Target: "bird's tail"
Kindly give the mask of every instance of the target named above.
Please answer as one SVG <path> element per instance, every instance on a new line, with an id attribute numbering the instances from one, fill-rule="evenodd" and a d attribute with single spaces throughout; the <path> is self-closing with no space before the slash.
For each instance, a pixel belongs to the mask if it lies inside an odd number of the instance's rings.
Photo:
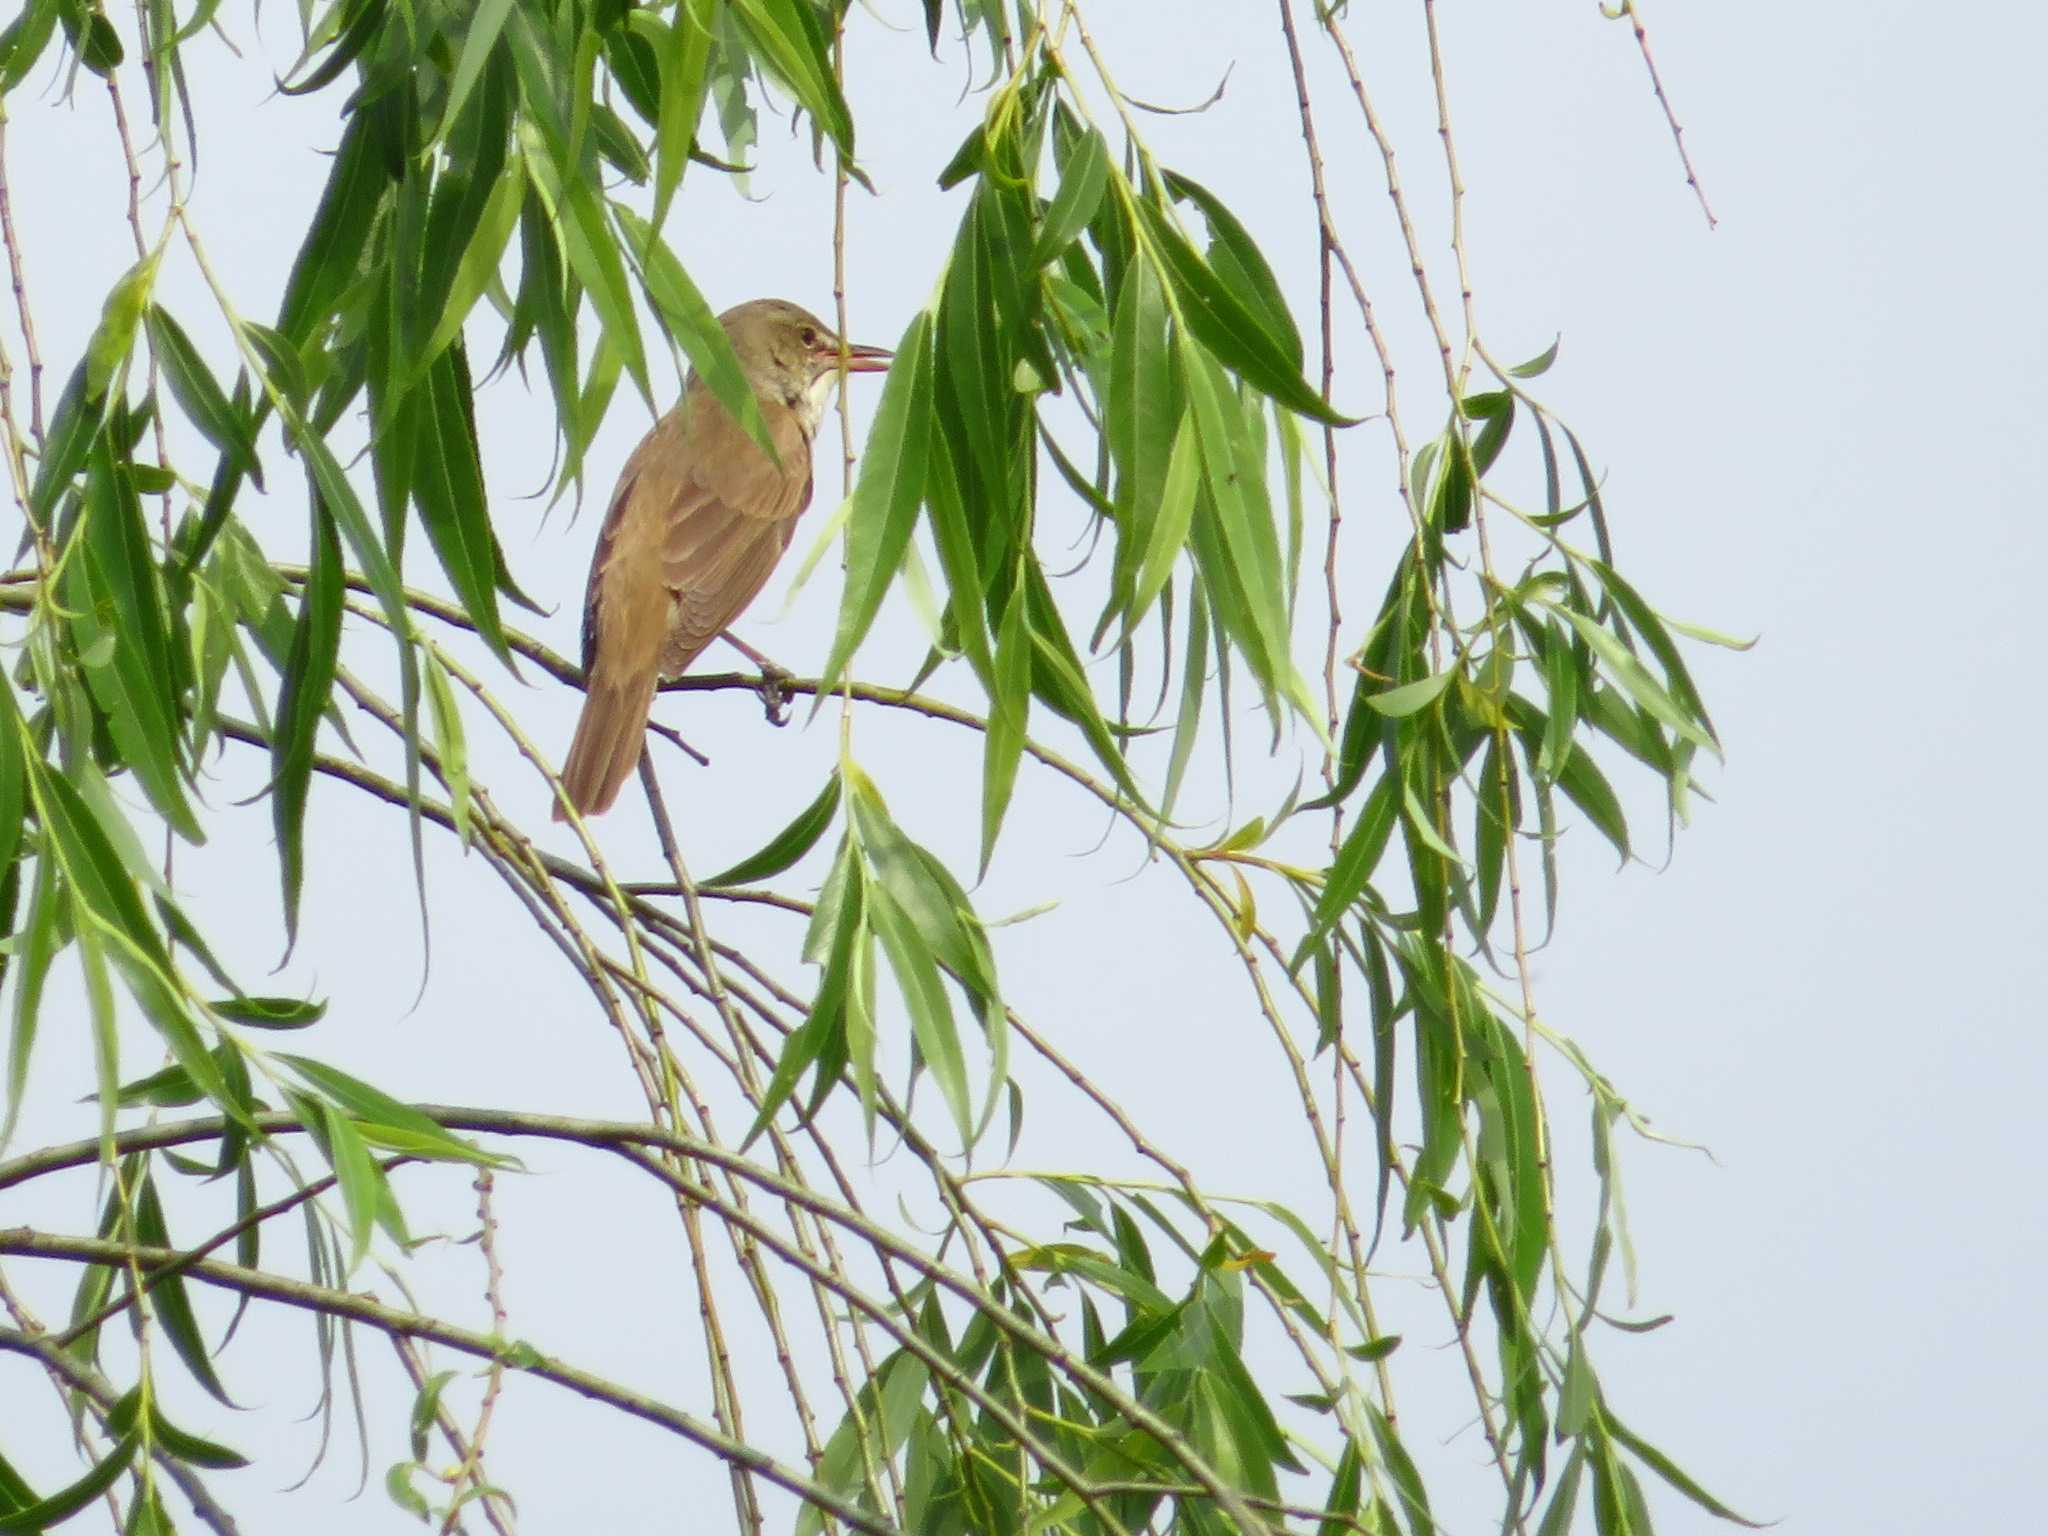
<path id="1" fill-rule="evenodd" d="M 595 816 L 609 810 L 640 757 L 656 682 L 651 672 L 643 679 L 619 679 L 598 668 L 593 673 L 562 775 L 564 791 L 581 816 Z M 568 819 L 559 800 L 552 813 L 557 822 Z"/>

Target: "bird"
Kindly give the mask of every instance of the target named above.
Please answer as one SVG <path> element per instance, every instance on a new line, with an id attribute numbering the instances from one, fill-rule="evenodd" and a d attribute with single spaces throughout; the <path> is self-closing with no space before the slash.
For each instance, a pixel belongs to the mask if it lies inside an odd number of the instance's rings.
<path id="1" fill-rule="evenodd" d="M 820 319 L 786 299 L 754 299 L 718 317 L 756 399 L 776 455 L 772 460 L 692 370 L 677 404 L 648 431 L 621 471 L 595 546 L 586 591 L 582 636 L 586 696 L 561 776 L 563 794 L 581 817 L 609 810 L 639 758 L 657 681 L 677 678 L 756 598 L 787 548 L 812 494 L 812 442 L 840 372 L 885 371 L 892 354 L 883 348 L 846 344 Z M 567 820 L 566 806 L 558 799 L 553 819 Z"/>

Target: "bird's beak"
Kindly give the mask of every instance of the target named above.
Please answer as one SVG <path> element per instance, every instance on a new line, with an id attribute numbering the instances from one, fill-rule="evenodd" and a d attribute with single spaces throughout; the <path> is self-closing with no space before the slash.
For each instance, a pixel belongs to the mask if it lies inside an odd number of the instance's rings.
<path id="1" fill-rule="evenodd" d="M 849 344 L 846 349 L 845 368 L 850 373 L 887 371 L 894 354 L 888 349 L 859 344 Z M 829 351 L 821 353 L 820 360 L 827 368 L 836 368 L 840 361 L 840 351 L 835 347 Z"/>

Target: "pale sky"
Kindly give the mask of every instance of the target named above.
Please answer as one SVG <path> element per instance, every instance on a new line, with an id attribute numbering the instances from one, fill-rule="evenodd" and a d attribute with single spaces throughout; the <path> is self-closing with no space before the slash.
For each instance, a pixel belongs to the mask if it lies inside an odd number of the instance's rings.
<path id="1" fill-rule="evenodd" d="M 1564 344 L 1545 389 L 1602 465 L 1624 573 L 1666 613 L 1760 640 L 1751 652 L 1691 655 L 1729 754 L 1667 867 L 1616 871 L 1589 828 L 1568 836 L 1558 938 L 1537 960 L 1539 1006 L 1663 1132 L 1713 1155 L 1627 1140 L 1622 1153 L 1643 1285 L 1635 1316 L 1676 1315 L 1651 1335 L 1596 1334 L 1597 1364 L 1616 1410 L 1746 1515 L 1808 1532 L 2017 1531 L 2035 1506 L 2048 1330 L 2027 1278 L 2048 1263 L 2037 1105 L 2044 1081 L 2041 831 L 2023 809 L 2044 734 L 2032 637 L 2044 447 L 2042 15 L 2033 7 L 1654 5 L 1647 20 L 1719 228 L 1705 228 L 1627 30 L 1587 4 L 1441 6 L 1481 330 L 1504 357 Z M 638 1095 L 573 976 L 522 933 L 490 872 L 429 841 L 435 969 L 418 1009 L 420 946 L 402 826 L 323 783 L 314 789 L 303 942 L 281 975 L 267 808 L 239 811 L 179 870 L 247 984 L 335 999 L 306 1047 L 405 1095 L 624 1117 Z M 1006 992 L 1207 1180 L 1317 1208 L 1319 1174 L 1271 1051 L 1247 1051 L 1244 983 L 1192 906 L 1085 802 L 1026 773 L 979 910 L 992 918 L 1060 897 L 1058 910 L 998 935 Z M 562 1150 L 501 1183 L 513 1332 L 704 1412 L 695 1318 L 672 1208 Z M 1128 92 L 1153 103 L 1198 102 L 1234 64 L 1225 96 L 1206 114 L 1143 120 L 1156 154 L 1216 190 L 1259 236 L 1312 335 L 1315 229 L 1273 7 L 1189 2 L 1162 41 L 1144 7 L 1097 6 L 1091 19 Z M 862 156 L 882 196 L 852 195 L 847 265 L 855 338 L 889 344 L 930 289 L 964 200 L 932 180 L 978 109 L 957 47 L 930 63 L 916 5 L 876 0 L 899 34 L 857 9 L 848 51 Z M 231 290 L 267 314 L 322 178 L 334 98 L 272 99 L 245 7 L 222 11 L 247 60 L 201 43 L 189 55 L 202 126 L 196 216 Z M 363 1499 L 348 1425 L 305 1491 L 278 1493 L 313 1452 L 308 1326 L 252 1318 L 222 1366 L 251 1416 L 173 1394 L 183 1419 L 273 1460 L 214 1482 L 247 1531 L 411 1530 L 374 1484 L 403 1450 L 403 1405 L 387 1350 L 361 1345 L 379 1417 Z M 90 80 L 63 106 L 46 64 L 9 104 L 8 163 L 53 396 L 130 251 L 104 96 Z M 668 1441 L 532 1383 L 508 1394 L 490 1448 L 531 1532 L 728 1529 L 723 1475 Z M 831 193 L 798 139 L 767 118 L 753 204 L 693 168 L 669 237 L 715 306 L 780 293 L 829 314 Z M 837 746 L 833 715 L 772 732 L 749 697 L 687 695 L 659 707 L 714 763 L 659 759 L 697 873 L 755 847 L 813 794 Z M 478 396 L 493 510 L 519 580 L 556 614 L 533 628 L 568 652 L 595 519 L 541 518 L 549 407 L 512 378 Z M 1482 1533 L 1495 1493 L 1443 1316 L 1415 1305 L 1395 1384 L 1448 1531 Z M 1315 79 L 1333 192 L 1403 358 L 1411 433 L 1434 430 L 1427 343 L 1391 243 L 1381 180 L 1334 70 Z M 979 748 L 867 710 L 855 718 L 856 751 L 913 833 L 972 870 Z M 1441 168 L 1413 7 L 1354 7 L 1353 32 L 1395 131 L 1427 238 L 1441 235 Z M 1371 423 L 1345 447 L 1355 611 L 1374 601 L 1402 529 Z M 1128 1145 L 1036 1078 L 1017 1166 L 1131 1168 Z M 742 631 L 799 672 L 817 668 L 831 633 L 838 581 L 829 559 L 783 620 L 780 577 Z M 89 1130 L 84 1055 L 52 1019 L 16 1148 Z M 1547 1062 L 1568 1233 L 1591 1208 L 1582 1094 Z M 866 676 L 904 679 L 924 641 L 899 596 L 861 659 Z M 421 1295 L 481 1323 L 466 1249 L 421 1261 Z M 503 686 L 525 728 L 560 750 L 576 703 L 562 688 Z M 219 363 L 226 353 L 188 261 L 170 264 L 162 295 Z M 18 1362 L 0 1364 L 0 1417 L 49 1429 L 47 1389 Z M 589 459 L 597 498 L 647 421 L 624 396 Z M 543 787 L 499 746 L 479 766 L 509 808 L 539 820 Z M 1339 405 L 1371 409 L 1378 390 L 1353 327 L 1340 333 Z M 86 1185 L 0 1207 L 0 1221 L 78 1225 Z M 411 1174 L 423 1210 L 466 1232 L 464 1176 Z M 644 816 L 630 808 L 602 824 L 607 849 L 654 874 Z M 788 918 L 714 912 L 721 938 L 789 946 Z M 47 1316 L 62 1316 L 71 1279 L 8 1267 Z M 288 549 L 304 521 L 281 459 L 268 509 Z M 1662 1530 L 1705 1530 L 1708 1518 L 1646 1477 Z M 1254 772 L 1236 815 L 1277 802 L 1294 758 Z M 1049 551 L 1081 529 L 1081 515 L 1048 489 L 1040 539 Z M 836 445 L 825 447 L 801 550 L 836 498 Z M 1646 858 L 1662 859 L 1655 795 L 1629 796 Z M 262 787 L 248 758 L 225 763 L 216 808 Z M 1220 778 L 1208 775 L 1188 813 L 1223 821 Z M 292 19 L 273 6 L 263 26 L 281 68 Z M 71 1476 L 54 1443 L 33 1441 L 45 1483 Z M 1412 1275 L 1420 1258 L 1391 1244 L 1379 1262 Z M 764 1347 L 755 1403 L 779 1396 Z M 876 397 L 855 384 L 857 433 Z M 422 540 L 410 573 L 433 585 Z"/>

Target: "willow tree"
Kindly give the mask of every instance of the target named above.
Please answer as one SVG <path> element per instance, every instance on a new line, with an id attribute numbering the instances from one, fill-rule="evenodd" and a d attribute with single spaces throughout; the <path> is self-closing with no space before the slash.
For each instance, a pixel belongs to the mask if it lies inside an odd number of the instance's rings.
<path id="1" fill-rule="evenodd" d="M 967 129 L 871 176 L 844 87 L 874 16 L 827 0 L 305 0 L 284 92 L 331 114 L 303 172 L 324 187 L 278 289 L 237 291 L 186 194 L 207 132 L 261 133 L 277 102 L 223 125 L 186 72 L 240 23 L 214 0 L 29 0 L 0 41 L 6 112 L 118 136 L 135 257 L 74 357 L 39 354 L 38 297 L 82 237 L 62 219 L 17 219 L 0 189 L 14 308 L 0 363 L 0 425 L 22 541 L 0 585 L 0 896 L 10 1043 L 0 1193 L 39 1224 L 4 1227 L 0 1530 L 35 1530 L 98 1508 L 126 1530 L 227 1529 L 262 1417 L 232 1410 L 239 1379 L 365 1399 L 392 1500 L 443 1529 L 514 1524 L 518 1498 L 578 1469 L 487 1454 L 500 1397 L 556 1394 L 580 1438 L 628 1415 L 673 1436 L 664 1478 L 712 1474 L 730 1506 L 675 1510 L 687 1529 L 954 1533 L 1431 1532 L 1453 1476 L 1509 1529 L 1648 1531 L 1655 1484 L 1726 1515 L 1602 1388 L 1595 1354 L 1621 1349 L 1619 1133 L 1644 1129 L 1617 1088 L 1542 1014 L 1529 961 L 1557 915 L 1560 840 L 1577 833 L 1630 858 L 1645 784 L 1677 823 L 1715 734 L 1675 631 L 1623 573 L 1627 511 L 1603 504 L 1598 453 L 1544 403 L 1556 354 L 1496 356 L 1469 272 L 1447 60 L 1426 0 L 1412 51 L 1372 62 L 1434 95 L 1436 129 L 1400 162 L 1339 7 L 1277 0 L 1265 40 L 1296 88 L 1270 102 L 1271 155 L 1307 171 L 1299 226 L 1251 229 L 1180 152 L 1187 121 L 1133 101 L 1075 0 L 923 0 L 935 64 L 890 82 Z M 508 377 L 552 399 L 558 500 L 612 476 L 588 451 L 607 416 L 672 394 L 665 352 L 746 409 L 727 338 L 668 238 L 715 179 L 749 174 L 762 111 L 792 117 L 834 199 L 936 178 L 958 216 L 951 247 L 902 250 L 930 287 L 901 330 L 845 499 L 821 495 L 812 560 L 844 567 L 836 634 L 822 654 L 679 686 L 760 692 L 841 744 L 809 804 L 732 806 L 758 852 L 698 875 L 644 760 L 649 841 L 510 813 L 556 766 L 523 723 L 538 683 L 572 698 L 579 660 L 539 640 L 505 534 L 516 507 L 477 443 Z M 428 848 L 454 845 L 504 943 L 554 954 L 593 1026 L 560 1046 L 616 1063 L 645 1113 L 611 1122 L 409 1101 L 404 1062 L 367 1074 L 329 1060 L 349 1009 L 347 935 L 299 914 L 307 874 L 340 857 L 342 801 L 372 809 L 408 845 L 429 936 Z M 1115 1026 L 1156 1044 L 1160 1074 L 1278 1071 L 1299 1097 L 1294 1124 L 1223 1130 L 1293 1148 L 1300 1176 L 1269 1190 L 1215 1182 L 1212 1126 L 1142 1122 L 1097 1077 L 1089 1037 L 1016 1008 L 1016 941 L 978 898 L 1007 845 L 1063 832 L 1009 813 L 1019 785 L 1059 782 L 1155 874 L 1132 899 L 1188 907 L 1237 980 L 1198 1003 L 1230 1027 L 1228 1055 L 1189 1062 L 1166 1006 Z M 562 1142 L 606 1155 L 576 1165 L 594 1203 L 650 1190 L 689 1262 L 664 1284 L 703 1348 L 690 1372 L 607 1377 L 506 1320 L 493 1194 Z M 933 835 L 915 755 L 868 756 L 853 721 L 900 717 L 911 738 L 976 743 L 979 814 Z M 240 905 L 196 901 L 182 878 L 208 839 L 254 818 L 274 831 L 274 867 L 242 869 Z M 477 1235 L 487 1310 L 414 1302 L 418 1237 Z M 1019 1129 L 1098 1120 L 1131 1149 L 1117 1165 L 1010 1169 Z M 899 587 L 928 625 L 914 676 L 863 676 L 863 643 Z M 291 997 L 221 958 L 253 924 L 336 987 Z M 1397 1405 L 1438 1383 L 1466 1395 L 1467 1454 L 1447 1466 Z M 1591 1168 L 1556 1161 L 1543 1069 L 1592 1102 Z M 250 1355 L 233 1326 L 283 1308 L 317 1318 L 304 1354 Z M 438 1165 L 474 1170 L 478 1231 L 418 1195 Z M 1266 251 L 1312 238 L 1321 291 L 1289 297 Z M 1367 149 L 1378 184 L 1334 184 L 1327 148 Z M 1168 998 L 1184 956 L 1133 951 L 1126 962 Z M 75 1059 L 98 1088 L 81 1106 L 38 1087 Z M 1376 287 L 1352 252 L 1362 240 L 1406 253 Z M 1129 873 L 1108 855 L 1066 866 L 1076 888 Z M 1044 532 L 1052 515 L 1091 525 L 1077 560 Z M 1454 1348 L 1406 1347 L 1389 1317 L 1419 1319 Z M 240 762 L 261 793 L 238 801 L 216 786 Z"/>

